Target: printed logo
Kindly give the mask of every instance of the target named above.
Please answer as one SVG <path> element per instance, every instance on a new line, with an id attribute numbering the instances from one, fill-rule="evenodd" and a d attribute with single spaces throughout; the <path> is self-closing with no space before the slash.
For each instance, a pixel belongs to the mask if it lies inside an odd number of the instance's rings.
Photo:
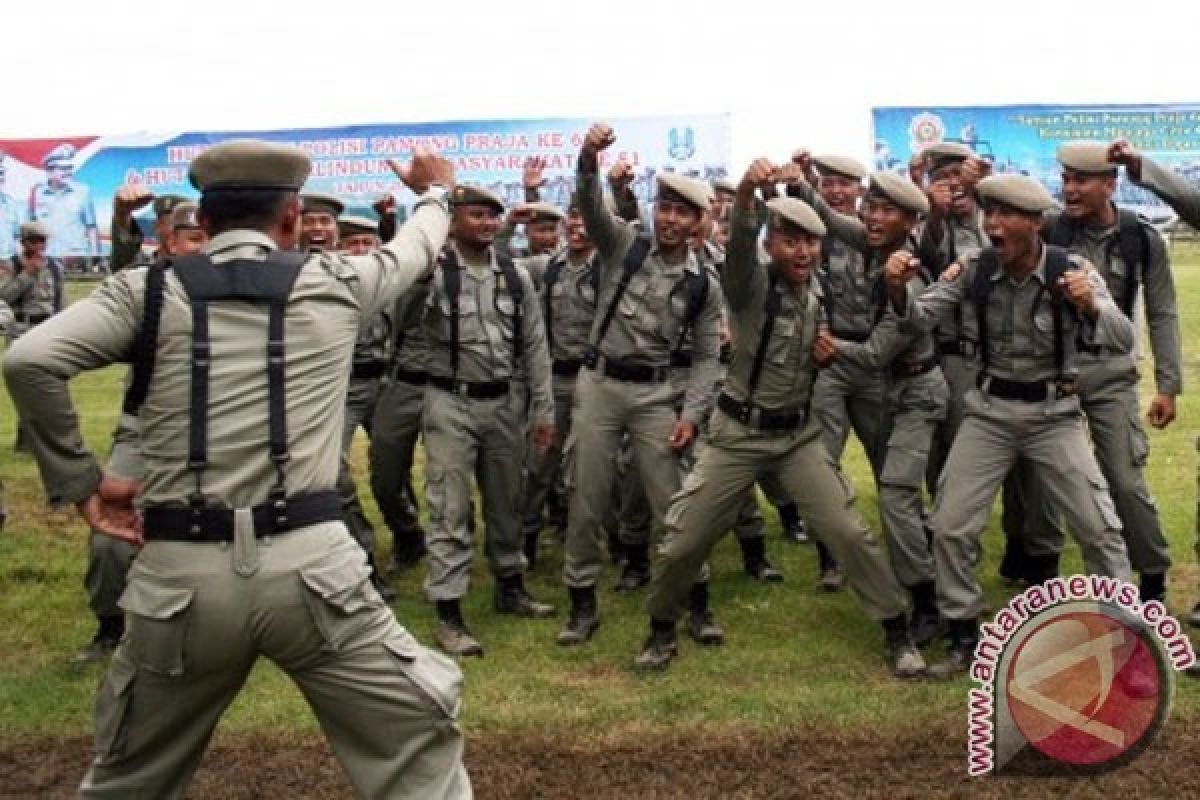
<path id="1" fill-rule="evenodd" d="M 940 117 L 930 113 L 923 113 L 914 117 L 910 124 L 911 151 L 917 153 L 929 146 L 943 141 L 945 133 L 945 127 Z"/>
<path id="2" fill-rule="evenodd" d="M 674 127 L 668 131 L 668 152 L 671 157 L 680 161 L 688 160 L 694 156 L 696 151 L 694 130 L 691 126 L 682 128 Z"/>
<path id="3" fill-rule="evenodd" d="M 1051 773 L 1096 773 L 1128 763 L 1151 743 L 1169 715 L 1174 686 L 1174 671 L 1188 668 L 1196 661 L 1192 647 L 1180 624 L 1156 601 L 1141 605 L 1136 587 L 1112 578 L 1078 575 L 1050 580 L 1017 596 L 989 623 L 982 626 L 970 677 L 980 686 L 970 689 L 968 773 L 978 775 L 1000 772 Z"/>

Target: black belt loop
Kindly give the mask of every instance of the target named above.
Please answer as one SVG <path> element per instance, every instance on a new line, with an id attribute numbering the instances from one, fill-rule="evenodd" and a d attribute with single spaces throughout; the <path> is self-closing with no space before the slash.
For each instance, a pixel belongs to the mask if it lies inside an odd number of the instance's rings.
<path id="1" fill-rule="evenodd" d="M 416 386 L 425 386 L 429 381 L 429 376 L 427 372 L 418 370 L 409 370 L 397 365 L 392 372 L 392 380 Z"/>

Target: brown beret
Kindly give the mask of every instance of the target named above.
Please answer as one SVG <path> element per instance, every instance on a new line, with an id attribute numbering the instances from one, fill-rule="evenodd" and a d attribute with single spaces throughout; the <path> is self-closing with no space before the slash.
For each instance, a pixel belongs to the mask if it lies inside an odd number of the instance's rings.
<path id="1" fill-rule="evenodd" d="M 922 153 L 928 161 L 928 170 L 932 172 L 949 165 L 962 162 L 974 155 L 974 151 L 966 145 L 959 142 L 947 142 L 938 143 L 927 147 Z"/>
<path id="2" fill-rule="evenodd" d="M 737 190 L 737 186 L 731 178 L 727 176 L 720 176 L 711 181 L 712 189 L 716 192 L 721 192 L 729 194 L 736 194 Z"/>
<path id="3" fill-rule="evenodd" d="M 455 187 L 452 196 L 452 204 L 456 206 L 479 205 L 489 206 L 496 209 L 499 213 L 503 214 L 505 210 L 505 203 L 498 195 L 478 185 L 463 184 Z"/>
<path id="4" fill-rule="evenodd" d="M 157 195 L 153 201 L 152 208 L 156 219 L 160 219 L 172 213 L 176 207 L 185 202 L 190 202 L 186 197 L 176 194 Z"/>
<path id="5" fill-rule="evenodd" d="M 868 193 L 880 195 L 896 205 L 908 211 L 919 214 L 927 214 L 929 209 L 928 200 L 923 190 L 907 178 L 892 172 L 875 172 L 870 175 Z"/>
<path id="6" fill-rule="evenodd" d="M 1107 143 L 1088 141 L 1065 143 L 1059 146 L 1057 153 L 1057 159 L 1063 167 L 1085 174 L 1107 174 L 1116 172 L 1119 165 L 1109 162 L 1107 157 L 1108 147 Z"/>
<path id="7" fill-rule="evenodd" d="M 362 234 L 378 235 L 379 225 L 376 220 L 365 216 L 348 214 L 339 217 L 338 222 L 339 237 L 344 237 Z"/>
<path id="8" fill-rule="evenodd" d="M 673 193 L 702 212 L 710 210 L 714 197 L 712 189 L 706 182 L 684 176 L 677 173 L 665 172 L 658 175 L 657 181 L 659 194 L 668 193 Z"/>
<path id="9" fill-rule="evenodd" d="M 820 237 L 826 235 L 826 227 L 816 212 L 806 203 L 798 198 L 786 197 L 775 197 L 768 201 L 766 205 L 773 227 L 779 219 L 790 224 L 814 236 Z"/>
<path id="10" fill-rule="evenodd" d="M 186 201 L 177 204 L 170 213 L 170 217 L 169 224 L 172 231 L 183 229 L 196 229 L 200 227 L 197 218 L 198 207 L 194 202 Z"/>
<path id="11" fill-rule="evenodd" d="M 860 182 L 866 178 L 868 171 L 864 165 L 855 159 L 844 156 L 832 154 L 825 154 L 812 157 L 811 161 L 819 174 L 824 176 L 835 175 L 847 178 L 853 181 Z"/>
<path id="12" fill-rule="evenodd" d="M 311 160 L 305 152 L 295 147 L 250 139 L 234 139 L 212 146 L 199 155 L 191 164 L 189 174 L 190 183 L 201 192 L 218 189 L 267 189 L 299 191 L 311 173 Z"/>
<path id="13" fill-rule="evenodd" d="M 564 213 L 556 205 L 543 201 L 528 203 L 525 207 L 532 212 L 535 220 L 545 220 L 562 221 L 565 217 Z"/>
<path id="14" fill-rule="evenodd" d="M 1007 173 L 989 176 L 981 180 L 976 187 L 976 191 L 981 200 L 1006 206 L 1025 213 L 1040 213 L 1053 209 L 1056 205 L 1054 199 L 1040 182 L 1029 176 L 1013 173 Z"/>
<path id="15" fill-rule="evenodd" d="M 302 213 L 324 213 L 337 217 L 342 214 L 345 209 L 344 203 L 337 197 L 329 194 L 314 192 L 305 192 L 300 195 L 302 206 Z"/>

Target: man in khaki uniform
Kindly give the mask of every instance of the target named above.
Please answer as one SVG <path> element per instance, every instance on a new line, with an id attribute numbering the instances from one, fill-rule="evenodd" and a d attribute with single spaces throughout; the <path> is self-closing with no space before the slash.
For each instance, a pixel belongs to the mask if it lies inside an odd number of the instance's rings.
<path id="1" fill-rule="evenodd" d="M 571 599 L 571 615 L 557 642 L 569 646 L 587 641 L 599 625 L 595 588 L 604 566 L 604 519 L 612 501 L 613 465 L 623 434 L 628 432 L 655 521 L 660 523 L 681 478 L 676 456 L 692 442 L 718 375 L 720 300 L 712 279 L 691 250 L 690 240 L 710 202 L 706 184 L 674 174 L 660 175 L 652 236 L 613 214 L 604 203 L 597 155 L 617 140 L 610 126 L 597 123 L 589 129 L 580 152 L 577 179 L 580 208 L 589 236 L 598 250 L 599 286 L 597 308 L 583 370 L 579 374 L 572 432 L 567 447 L 573 454 L 564 577 Z M 690 332 L 693 342 L 691 367 L 681 415 L 676 413 L 677 392 L 671 381 L 671 356 Z"/>
<path id="2" fill-rule="evenodd" d="M 504 203 L 491 192 L 476 186 L 458 186 L 453 193 L 452 237 L 422 292 L 412 295 L 401 326 L 419 316 L 428 346 L 428 381 L 423 409 L 422 432 L 426 453 L 426 495 L 429 511 L 427 596 L 436 603 L 439 625 L 437 637 L 440 647 L 457 657 L 481 656 L 484 650 L 465 623 L 460 604 L 468 589 L 473 549 L 469 523 L 472 479 L 477 482 L 483 505 L 487 558 L 495 580 L 494 607 L 497 612 L 540 619 L 554 614 L 554 607 L 534 600 L 523 585 L 526 568 L 519 515 L 525 428 L 512 397 L 524 368 L 530 387 L 534 438 L 543 450 L 553 438 L 554 411 L 550 363 L 541 315 L 533 283 L 523 266 L 497 254 L 493 245 Z"/>
<path id="3" fill-rule="evenodd" d="M 813 347 L 822 319 L 819 300 L 808 280 L 819 261 L 824 225 L 810 207 L 795 198 L 775 198 L 767 206 L 771 221 L 765 246 L 772 262 L 764 268 L 757 255 L 761 213 L 754 191 L 774 181 L 777 169 L 763 158 L 752 163 L 739 188 L 733 215 L 729 254 L 722 280 L 731 312 L 735 346 L 727 380 L 696 465 L 673 500 L 666 518 L 668 537 L 650 591 L 651 634 L 637 663 L 640 668 L 664 668 L 676 653 L 675 628 L 685 597 L 697 594 L 693 585 L 712 546 L 726 529 L 745 493 L 762 473 L 775 473 L 848 572 L 851 584 L 871 616 L 883 622 L 898 677 L 916 677 L 925 665 L 908 634 L 904 598 L 883 552 L 853 506 L 854 494 L 821 441 L 821 432 L 809 413 L 814 374 Z"/>
<path id="4" fill-rule="evenodd" d="M 125 630 L 125 619 L 119 601 L 126 588 L 128 571 L 139 550 L 133 545 L 94 529 L 89 532 L 89 551 L 84 583 L 89 599 L 89 606 L 97 618 L 97 631 L 91 642 L 75 655 L 75 664 L 91 663 L 108 657 L 116 648 Z M 141 446 L 141 426 L 137 415 L 144 399 L 143 388 L 133 388 L 131 372 L 126 381 L 126 390 L 105 469 L 107 473 L 129 481 L 140 482 L 144 474 Z M 166 258 L 193 255 L 202 251 L 209 238 L 197 220 L 198 207 L 194 202 L 176 203 L 160 227 L 160 246 L 152 263 L 143 266 L 163 271 Z"/>
<path id="5" fill-rule="evenodd" d="M 1194 227 L 1200 227 L 1200 186 L 1188 182 L 1173 171 L 1141 155 L 1127 141 L 1119 140 L 1109 146 L 1107 156 L 1109 161 L 1125 167 L 1127 175 L 1135 184 L 1151 191 L 1169 205 L 1185 222 Z M 1198 496 L 1195 551 L 1200 555 L 1200 496 Z M 1200 627 L 1200 601 L 1193 608 L 1189 617 L 1190 624 Z M 1198 488 L 1200 488 L 1200 473 L 1198 473 Z M 1200 437 L 1196 445 L 1200 449 Z"/>
<path id="6" fill-rule="evenodd" d="M 1057 155 L 1062 168 L 1064 212 L 1048 215 L 1043 235 L 1046 241 L 1074 252 L 1094 263 L 1119 309 L 1132 321 L 1138 293 L 1144 298 L 1156 389 L 1146 417 L 1154 428 L 1165 428 L 1176 418 L 1176 396 L 1182 392 L 1181 340 L 1174 282 L 1165 241 L 1147 221 L 1113 204 L 1118 166 L 1108 160 L 1107 145 L 1097 142 L 1078 142 L 1061 145 Z M 1150 447 L 1140 418 L 1136 361 L 1131 351 L 1114 352 L 1100 347 L 1084 347 L 1079 354 L 1080 399 L 1098 461 L 1111 490 L 1134 570 L 1140 575 L 1142 601 L 1165 600 L 1167 570 L 1171 564 L 1169 545 L 1143 473 Z"/>
<path id="7" fill-rule="evenodd" d="M 315 711 L 357 794 L 370 798 L 470 798 L 457 725 L 461 674 L 451 662 L 419 645 L 397 622 L 370 584 L 365 558 L 344 527 L 335 488 L 348 366 L 361 315 L 373 313 L 429 270 L 447 231 L 446 188 L 453 180 L 452 165 L 421 150 L 401 175 L 421 196 L 411 222 L 377 255 L 361 257 L 294 252 L 302 209 L 296 194 L 312 169 L 308 156 L 296 148 L 240 139 L 212 146 L 192 162 L 191 179 L 201 193 L 201 223 L 212 237 L 203 257 L 175 261 L 162 289 L 160 320 L 146 314 L 147 270 L 126 270 L 12 348 L 4 364 L 52 502 L 75 502 L 90 526 L 143 546 L 121 601 L 130 625 L 101 688 L 97 704 L 96 757 L 80 789 L 83 798 L 182 797 L 220 717 L 242 686 L 259 655 L 266 655 L 294 679 Z M 140 485 L 103 473 L 82 443 L 66 382 L 81 370 L 106 366 L 133 349 L 150 383 L 142 410 L 145 477 Z M 133 506 L 135 494 L 144 507 L 141 526 Z"/>
<path id="8" fill-rule="evenodd" d="M 170 218 L 176 206 L 189 201 L 184 196 L 175 194 L 157 195 L 141 184 L 128 184 L 119 188 L 114 197 L 110 234 L 111 240 L 110 271 L 115 272 L 130 266 L 147 266 L 152 263 L 161 262 L 165 256 L 164 245 L 171 235 Z M 143 236 L 133 217 L 133 212 L 150 204 L 154 214 L 154 228 L 159 247 L 152 255 L 143 252 Z"/>
<path id="9" fill-rule="evenodd" d="M 963 335 L 978 343 L 978 387 L 966 395 L 964 420 L 944 466 L 930 522 L 937 573 L 938 607 L 949 623 L 952 643 L 948 659 L 929 668 L 935 677 L 948 677 L 969 667 L 978 638 L 977 621 L 985 603 L 975 572 L 980 538 L 1001 481 L 1020 457 L 1031 464 L 1055 508 L 1061 509 L 1080 543 L 1088 572 L 1128 580 L 1131 574 L 1120 525 L 1103 475 L 1089 447 L 1078 394 L 1079 360 L 1075 342 L 1127 352 L 1134 341 L 1132 324 L 1117 308 L 1099 276 L 1084 259 L 1043 244 L 1039 236 L 1044 213 L 1055 205 L 1038 181 L 1021 175 L 1002 175 L 981 180 L 977 190 L 985 209 L 985 227 L 993 246 L 963 260 L 962 268 L 945 275 L 918 296 L 908 283 L 921 264 L 911 254 L 899 252 L 887 261 L 887 278 L 892 307 L 903 310 L 903 322 L 928 331 L 960 305 Z"/>
<path id="10" fill-rule="evenodd" d="M 845 361 L 855 364 L 860 371 L 885 370 L 886 430 L 888 436 L 878 481 L 880 510 L 896 577 L 913 597 L 912 633 L 919 646 L 929 643 L 939 632 L 934 566 L 924 522 L 925 511 L 921 494 L 934 430 L 945 417 L 948 392 L 931 335 L 921 331 L 903 331 L 885 316 L 886 297 L 879 295 L 882 285 L 877 283 L 872 297 L 869 336 L 862 341 L 840 339 L 832 332 L 821 335 L 821 345 L 836 362 Z M 868 274 L 881 272 L 888 257 L 896 251 L 915 252 L 912 233 L 921 215 L 928 211 L 928 202 L 922 190 L 906 178 L 893 173 L 876 172 L 870 176 L 861 219 L 835 212 L 808 186 L 802 185 L 792 191 L 809 198 L 834 236 L 862 254 Z M 916 292 L 932 280 L 926 272 L 913 277 Z"/>

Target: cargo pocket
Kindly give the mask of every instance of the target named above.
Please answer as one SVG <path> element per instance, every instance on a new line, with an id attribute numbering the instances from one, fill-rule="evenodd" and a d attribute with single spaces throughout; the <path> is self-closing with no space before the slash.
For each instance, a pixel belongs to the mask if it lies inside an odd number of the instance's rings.
<path id="1" fill-rule="evenodd" d="M 114 660 L 97 699 L 96 710 L 95 756 L 97 765 L 107 765 L 119 759 L 125 751 L 136 669 L 133 665 L 118 658 Z"/>
<path id="2" fill-rule="evenodd" d="M 844 473 L 840 466 L 828 453 L 822 442 L 819 439 L 815 444 L 821 448 L 827 468 L 833 472 L 842 488 L 844 495 L 844 505 L 847 507 L 853 505 L 857 498 L 856 490 L 853 484 Z"/>
<path id="3" fill-rule="evenodd" d="M 1148 461 L 1149 449 L 1149 442 L 1138 411 L 1135 406 L 1131 413 L 1129 426 L 1130 446 L 1133 467 L 1144 467 Z"/>
<path id="4" fill-rule="evenodd" d="M 1106 530 L 1120 530 L 1123 526 L 1116 511 L 1107 482 L 1102 475 L 1097 474 L 1088 478 L 1089 485 L 1102 522 Z"/>
<path id="5" fill-rule="evenodd" d="M 455 721 L 460 713 L 463 678 L 461 671 L 450 658 L 422 646 L 410 634 L 404 633 L 385 640 L 385 647 L 395 656 L 402 671 L 426 701 L 435 717 Z"/>
<path id="6" fill-rule="evenodd" d="M 693 470 L 686 475 L 680 490 L 673 495 L 664 517 L 663 522 L 667 538 L 671 536 L 672 531 L 681 530 L 681 518 L 688 503 L 692 502 L 696 494 L 704 487 L 706 480 L 700 470 Z"/>
<path id="7" fill-rule="evenodd" d="M 376 623 L 375 611 L 382 606 L 382 600 L 369 580 L 369 571 L 362 550 L 356 548 L 345 551 L 342 559 L 332 564 L 300 571 L 300 577 L 307 591 L 303 594 L 310 614 L 324 641 L 326 651 L 335 652 L 342 650 L 359 634 Z"/>
<path id="8" fill-rule="evenodd" d="M 157 583 L 142 577 L 137 577 L 128 584 L 118 603 L 119 607 L 127 612 L 128 640 L 125 645 L 130 658 L 137 668 L 168 676 L 183 675 L 185 664 L 185 643 L 190 616 L 188 612 L 195 595 L 195 589 Z"/>

